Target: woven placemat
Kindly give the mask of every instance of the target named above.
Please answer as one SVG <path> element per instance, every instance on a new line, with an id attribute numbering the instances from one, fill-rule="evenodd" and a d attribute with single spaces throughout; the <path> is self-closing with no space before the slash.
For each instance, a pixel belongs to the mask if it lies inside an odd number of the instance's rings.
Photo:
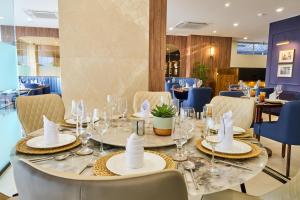
<path id="1" fill-rule="evenodd" d="M 109 170 L 106 166 L 106 162 L 113 156 L 125 152 L 123 151 L 118 151 L 105 156 L 97 160 L 93 168 L 93 171 L 94 175 L 99 176 L 119 176 L 109 171 Z M 156 154 L 160 156 L 165 160 L 166 164 L 165 170 L 166 169 L 174 169 L 176 168 L 176 164 L 171 157 L 163 153 L 154 151 L 145 151 L 147 152 Z"/>
<path id="2" fill-rule="evenodd" d="M 71 144 L 60 147 L 55 148 L 43 149 L 32 148 L 27 146 L 26 143 L 28 140 L 32 138 L 33 137 L 27 137 L 29 138 L 21 139 L 16 145 L 16 151 L 20 153 L 35 155 L 40 155 L 57 153 L 69 150 L 74 148 L 80 145 L 81 143 L 80 139 L 77 138 L 75 142 L 71 143 Z"/>
<path id="3" fill-rule="evenodd" d="M 248 142 L 242 141 L 241 141 L 251 146 L 252 150 L 251 152 L 243 154 L 227 154 L 216 152 L 214 154 L 215 156 L 223 158 L 236 159 L 244 159 L 256 157 L 262 152 L 262 149 L 258 146 L 254 144 Z M 204 147 L 203 148 L 202 142 L 203 140 L 201 139 L 196 142 L 196 145 L 197 149 L 204 153 L 211 155 L 212 155 L 212 151 Z"/>
<path id="4" fill-rule="evenodd" d="M 243 134 L 233 135 L 235 136 L 233 137 L 238 139 L 239 138 L 243 139 L 241 138 L 253 138 L 253 129 L 247 129 L 246 132 L 242 133 Z"/>

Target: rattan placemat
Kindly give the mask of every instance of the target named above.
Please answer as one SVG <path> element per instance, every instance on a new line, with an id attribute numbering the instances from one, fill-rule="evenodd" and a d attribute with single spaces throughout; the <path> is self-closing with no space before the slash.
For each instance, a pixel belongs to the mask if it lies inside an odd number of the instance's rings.
<path id="1" fill-rule="evenodd" d="M 21 139 L 16 145 L 16 151 L 20 153 L 36 155 L 50 154 L 57 153 L 69 150 L 74 148 L 80 145 L 81 143 L 81 142 L 77 137 L 76 141 L 71 144 L 60 147 L 55 148 L 43 149 L 32 148 L 27 146 L 26 143 L 28 140 L 32 138 L 33 137 L 27 137 L 29 138 Z"/>
<path id="2" fill-rule="evenodd" d="M 234 138 L 253 138 L 253 129 L 247 129 L 246 132 L 242 133 L 243 134 L 234 135 Z"/>
<path id="3" fill-rule="evenodd" d="M 93 171 L 94 175 L 99 176 L 119 176 L 108 170 L 108 169 L 106 166 L 106 161 L 107 163 L 108 159 L 115 155 L 125 152 L 123 151 L 118 151 L 105 156 L 97 160 L 93 168 Z M 166 165 L 165 169 L 174 169 L 176 168 L 176 164 L 171 157 L 163 153 L 154 151 L 145 151 L 147 152 L 156 154 L 160 156 L 166 161 Z"/>
<path id="4" fill-rule="evenodd" d="M 251 152 L 243 154 L 227 154 L 216 152 L 214 154 L 215 156 L 223 158 L 236 159 L 244 159 L 256 157 L 262 152 L 262 149 L 258 146 L 254 144 L 248 142 L 242 141 L 241 141 L 251 146 L 252 150 Z M 198 140 L 196 143 L 196 145 L 197 149 L 204 153 L 211 155 L 212 155 L 212 151 L 204 147 L 203 148 L 202 141 L 204 140 Z"/>

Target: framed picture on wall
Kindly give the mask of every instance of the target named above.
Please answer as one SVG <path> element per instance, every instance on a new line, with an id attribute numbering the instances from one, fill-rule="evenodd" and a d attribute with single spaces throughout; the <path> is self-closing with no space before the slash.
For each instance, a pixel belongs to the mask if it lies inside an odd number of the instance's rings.
<path id="1" fill-rule="evenodd" d="M 279 63 L 293 63 L 294 59 L 294 55 L 295 49 L 290 49 L 292 50 L 284 50 L 279 52 Z"/>
<path id="2" fill-rule="evenodd" d="M 292 77 L 293 65 L 294 64 L 279 64 L 278 67 L 277 77 Z"/>

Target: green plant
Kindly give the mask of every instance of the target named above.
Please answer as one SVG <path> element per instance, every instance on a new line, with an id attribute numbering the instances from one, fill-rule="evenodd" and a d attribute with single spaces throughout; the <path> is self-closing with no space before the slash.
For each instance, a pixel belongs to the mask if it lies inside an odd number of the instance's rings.
<path id="1" fill-rule="evenodd" d="M 173 106 L 165 104 L 161 104 L 163 105 L 157 105 L 151 112 L 152 115 L 156 117 L 165 118 L 169 118 L 174 117 L 176 113 L 176 109 Z"/>
<path id="2" fill-rule="evenodd" d="M 208 77 L 208 69 L 204 64 L 196 63 L 194 68 L 193 69 L 193 75 L 191 75 L 195 78 L 197 78 L 203 81 L 204 84 L 207 81 Z"/>

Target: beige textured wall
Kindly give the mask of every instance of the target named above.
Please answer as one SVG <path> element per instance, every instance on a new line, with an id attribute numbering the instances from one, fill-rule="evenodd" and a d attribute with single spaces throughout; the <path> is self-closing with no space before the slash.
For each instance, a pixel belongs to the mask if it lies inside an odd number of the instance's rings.
<path id="1" fill-rule="evenodd" d="M 89 109 L 105 106 L 106 94 L 126 96 L 131 107 L 132 97 L 136 91 L 148 89 L 149 25 L 149 0 L 76 0 L 59 0 L 60 36 L 61 66 L 63 98 L 68 110 L 72 99 L 82 99 L 86 101 Z"/>
<path id="2" fill-rule="evenodd" d="M 245 68 L 266 68 L 267 56 L 265 55 L 241 55 L 237 54 L 237 42 L 235 41 L 232 42 L 231 62 L 230 66 L 232 67 Z"/>

